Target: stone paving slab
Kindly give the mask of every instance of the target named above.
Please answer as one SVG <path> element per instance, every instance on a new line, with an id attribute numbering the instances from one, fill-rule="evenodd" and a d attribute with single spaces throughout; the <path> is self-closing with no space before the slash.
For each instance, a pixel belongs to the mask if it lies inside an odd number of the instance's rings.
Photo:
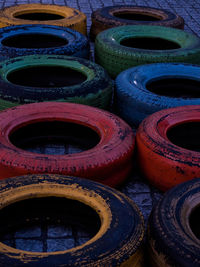
<path id="1" fill-rule="evenodd" d="M 66 5 L 75 8 L 79 9 L 87 15 L 88 32 L 91 25 L 91 18 L 90 18 L 92 11 L 93 11 L 104 6 L 117 5 L 123 5 L 127 4 L 136 5 L 146 6 L 166 9 L 173 12 L 178 14 L 184 18 L 185 22 L 185 31 L 191 32 L 200 36 L 200 0 L 189 0 L 191 1 L 183 0 L 120 0 L 55 0 L 0 0 L 0 8 L 18 4 L 31 3 L 53 4 L 62 5 Z M 161 197 L 161 193 L 147 183 L 141 176 L 135 168 L 130 178 L 124 185 L 121 190 L 137 203 L 143 214 L 146 222 L 152 207 Z M 93 48 L 93 44 L 91 47 Z"/>

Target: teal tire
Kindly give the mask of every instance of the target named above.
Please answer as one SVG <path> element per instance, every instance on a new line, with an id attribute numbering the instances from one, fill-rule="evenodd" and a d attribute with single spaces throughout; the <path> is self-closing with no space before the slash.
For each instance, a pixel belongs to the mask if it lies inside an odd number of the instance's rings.
<path id="1" fill-rule="evenodd" d="M 100 66 L 92 62 L 85 59 L 58 55 L 28 55 L 26 56 L 13 58 L 0 63 L 0 110 L 15 106 L 22 104 L 47 101 L 68 102 L 84 104 L 105 109 L 109 109 L 110 105 L 113 87 L 113 83 L 104 69 Z"/>

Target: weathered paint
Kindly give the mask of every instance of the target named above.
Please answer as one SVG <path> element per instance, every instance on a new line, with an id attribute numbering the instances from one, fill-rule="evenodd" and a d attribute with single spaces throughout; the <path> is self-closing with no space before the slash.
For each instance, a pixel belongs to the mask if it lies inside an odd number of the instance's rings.
<path id="1" fill-rule="evenodd" d="M 115 190 L 90 181 L 73 177 L 50 175 L 32 175 L 5 180 L 0 181 L 0 209 L 12 203 L 30 198 L 54 196 L 78 200 L 93 208 L 99 214 L 101 221 L 101 226 L 99 232 L 91 239 L 83 245 L 68 250 L 46 253 L 32 252 L 14 249 L 0 242 L 0 264 L 16 266 L 22 266 L 28 264 L 28 266 L 46 266 L 107 266 L 133 266 L 142 267 L 143 254 L 142 247 L 144 232 L 144 223 L 140 212 L 135 204 L 123 194 Z M 125 216 L 128 220 L 124 220 Z M 117 231 L 118 235 L 115 234 Z"/>
<path id="2" fill-rule="evenodd" d="M 101 8 L 93 12 L 91 16 L 92 20 L 91 31 L 90 29 L 90 34 L 93 40 L 94 40 L 97 34 L 104 30 L 115 27 L 129 25 L 153 25 L 170 27 L 184 29 L 184 21 L 182 17 L 167 10 L 150 7 L 143 6 L 125 5 L 116 5 L 114 6 L 109 6 Z M 132 14 L 133 19 L 135 15 L 145 15 L 150 17 L 148 21 L 143 20 L 143 21 L 139 20 L 119 18 L 114 14 Z M 155 21 L 150 20 L 151 17 L 159 19 Z"/>
<path id="3" fill-rule="evenodd" d="M 134 148 L 135 138 L 131 128 L 123 121 L 115 115 L 99 109 L 83 105 L 67 103 L 45 102 L 41 103 L 37 103 L 24 105 L 5 110 L 0 113 L 0 179 L 24 174 L 37 173 L 51 173 L 66 174 L 74 176 L 79 176 L 98 181 L 111 186 L 115 186 L 121 183 L 129 174 L 132 168 L 133 152 Z M 95 147 L 80 153 L 64 155 L 49 155 L 33 153 L 18 148 L 11 144 L 9 138 L 10 134 L 17 129 L 30 124 L 45 121 L 59 121 L 76 123 L 88 127 L 97 132 L 100 138 L 100 142 Z"/>
<path id="4" fill-rule="evenodd" d="M 141 171 L 149 181 L 161 190 L 165 191 L 180 183 L 199 177 L 200 173 L 200 153 L 195 151 L 189 150 L 178 146 L 169 141 L 167 134 L 168 129 L 178 124 L 195 121 L 200 122 L 200 106 L 195 105 L 193 106 L 186 106 L 173 108 L 159 111 L 146 118 L 140 125 L 136 136 L 137 150 L 137 155 Z"/>
<path id="5" fill-rule="evenodd" d="M 106 69 L 111 77 L 115 78 L 119 73 L 129 68 L 139 65 L 162 62 L 182 62 L 195 64 L 199 64 L 200 58 L 200 38 L 193 34 L 184 32 L 185 31 L 173 28 L 159 26 L 135 25 L 129 25 L 109 29 L 102 32 L 98 35 L 95 41 L 95 61 Z M 130 39 L 133 38 L 158 38 L 175 43 L 181 47 L 177 49 L 163 50 L 143 49 L 125 46 L 120 44 L 122 40 Z"/>
<path id="6" fill-rule="evenodd" d="M 78 31 L 86 35 L 86 15 L 80 11 L 76 9 L 65 6 L 40 4 L 20 4 L 22 5 L 17 5 L 9 7 L 4 8 L 1 12 L 0 25 L 4 26 L 2 27 L 14 25 L 29 24 L 40 24 L 55 25 L 59 26 L 68 27 Z M 31 13 L 35 13 L 47 13 L 60 15 L 64 17 L 65 18 L 57 20 L 37 21 L 20 19 L 15 17 L 16 14 L 19 15 Z"/>
<path id="7" fill-rule="evenodd" d="M 195 88 L 197 92 L 192 92 L 190 85 L 188 84 L 187 95 L 182 96 L 182 90 L 178 84 L 176 89 L 180 91 L 178 95 L 174 96 L 159 95 L 148 90 L 147 85 L 150 82 L 154 80 L 171 79 L 182 79 L 190 81 L 199 81 L 200 71 L 200 67 L 197 65 L 178 63 L 159 63 L 155 64 L 148 64 L 128 69 L 119 74 L 115 83 L 115 105 L 117 114 L 131 125 L 138 127 L 144 118 L 162 109 L 164 109 L 178 106 L 191 105 L 200 105 L 200 98 L 198 95 L 198 87 Z M 173 92 L 173 87 L 168 90 Z M 162 86 L 160 90 L 162 93 Z M 200 89 L 199 91 L 199 95 L 200 97 Z"/>
<path id="8" fill-rule="evenodd" d="M 63 55 L 28 55 L 5 60 L 0 63 L 0 110 L 11 107 L 15 105 L 46 101 L 69 102 L 84 104 L 106 109 L 110 107 L 111 98 L 113 89 L 113 82 L 102 67 L 88 60 L 75 57 L 70 57 Z M 37 87 L 39 88 L 14 84 L 7 80 L 7 76 L 10 72 L 19 70 L 25 68 L 34 66 L 43 67 L 61 67 L 66 68 L 66 73 L 68 68 L 81 73 L 86 76 L 86 80 L 82 83 L 69 86 L 55 87 Z"/>
<path id="9" fill-rule="evenodd" d="M 149 220 L 148 233 L 148 242 L 149 256 L 153 267 L 157 267 L 161 266 L 168 267 L 176 267 L 180 266 L 187 267 L 193 266 L 196 267 L 200 266 L 200 240 L 195 236 L 190 227 L 190 213 L 197 207 L 199 207 L 200 201 L 200 179 L 198 178 L 181 184 L 168 191 L 165 195 L 153 209 Z"/>
<path id="10" fill-rule="evenodd" d="M 84 58 L 89 58 L 89 42 L 87 37 L 76 31 L 72 29 L 66 27 L 62 27 L 51 25 L 26 25 L 19 25 L 8 27 L 4 27 L 0 29 L 0 57 L 1 61 L 13 57 L 29 55 L 40 54 L 53 55 L 51 54 L 74 56 Z M 25 35 L 27 34 L 38 34 L 47 35 L 60 38 L 66 41 L 66 44 L 64 45 L 52 47 L 39 47 L 40 40 L 34 42 L 39 45 L 37 48 L 27 47 L 21 48 L 10 46 L 4 44 L 5 40 L 15 37 Z"/>

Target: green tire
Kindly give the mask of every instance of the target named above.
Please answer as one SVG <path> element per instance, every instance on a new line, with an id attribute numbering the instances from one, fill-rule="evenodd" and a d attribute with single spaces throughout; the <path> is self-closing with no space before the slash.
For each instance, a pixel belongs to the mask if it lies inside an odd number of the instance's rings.
<path id="1" fill-rule="evenodd" d="M 95 61 L 106 69 L 111 77 L 115 78 L 122 71 L 134 66 L 152 63 L 167 62 L 183 62 L 187 63 L 200 64 L 200 38 L 193 34 L 185 32 L 182 30 L 159 26 L 132 25 L 134 26 L 122 26 L 105 30 L 98 35 L 95 42 Z M 126 45 L 128 40 L 130 44 Z"/>
<path id="2" fill-rule="evenodd" d="M 0 63 L 0 110 L 23 104 L 48 101 L 67 102 L 83 104 L 106 109 L 110 108 L 111 99 L 113 87 L 113 83 L 104 69 L 100 66 L 90 61 L 81 58 L 64 56 L 62 55 L 27 55 L 29 56 L 18 57 L 7 60 Z M 80 75 L 84 77 L 85 80 L 77 83 Z M 73 79 L 73 85 L 70 80 L 70 79 Z M 71 77 L 71 72 L 74 76 Z"/>

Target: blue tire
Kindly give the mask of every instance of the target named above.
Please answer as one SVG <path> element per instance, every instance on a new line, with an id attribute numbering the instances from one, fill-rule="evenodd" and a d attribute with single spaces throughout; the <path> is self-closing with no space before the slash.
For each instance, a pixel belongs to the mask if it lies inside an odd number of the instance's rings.
<path id="1" fill-rule="evenodd" d="M 73 56 L 78 57 L 85 58 L 89 58 L 90 48 L 88 39 L 82 34 L 76 31 L 69 28 L 62 27 L 49 25 L 19 25 L 15 26 L 5 27 L 0 29 L 0 60 L 8 59 L 14 57 L 27 55 L 38 54 L 52 54 Z"/>
<path id="2" fill-rule="evenodd" d="M 160 110 L 178 106 L 191 105 L 200 105 L 200 66 L 188 64 L 176 63 L 159 63 L 157 64 L 151 64 L 134 67 L 120 73 L 116 79 L 115 94 L 115 109 L 118 114 L 131 125 L 137 127 L 144 118 L 153 113 Z"/>

